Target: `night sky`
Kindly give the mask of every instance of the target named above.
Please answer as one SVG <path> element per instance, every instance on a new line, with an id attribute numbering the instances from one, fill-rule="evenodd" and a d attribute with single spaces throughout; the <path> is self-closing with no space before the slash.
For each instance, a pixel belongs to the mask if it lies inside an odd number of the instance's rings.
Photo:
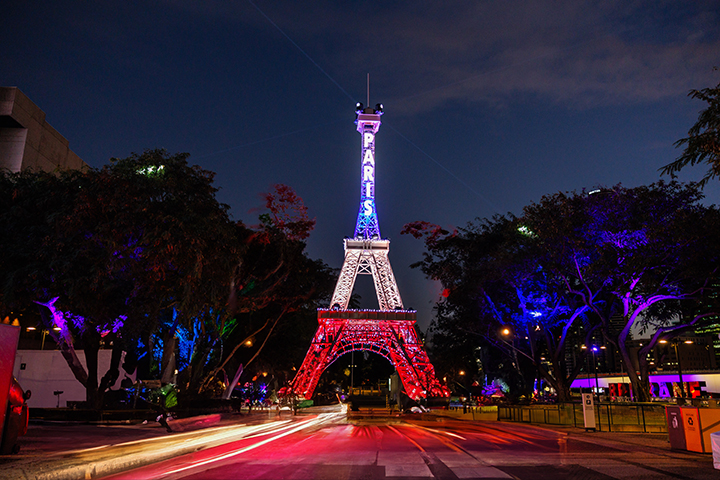
<path id="1" fill-rule="evenodd" d="M 720 8 L 718 1 L 498 1 L 304 2 L 288 1 L 48 2 L 11 0 L 2 4 L 0 36 L 0 86 L 17 86 L 47 114 L 47 121 L 69 140 L 71 149 L 90 165 L 98 168 L 110 159 L 157 147 L 191 154 L 190 162 L 217 173 L 220 201 L 230 205 L 233 217 L 255 225 L 262 193 L 278 182 L 293 186 L 318 222 L 308 242 L 308 254 L 338 268 L 343 260 L 342 239 L 353 234 L 360 198 L 360 136 L 353 125 L 355 101 L 366 102 L 366 75 L 370 73 L 370 104 L 384 103 L 383 123 L 376 140 L 376 195 L 381 234 L 391 240 L 390 257 L 405 305 L 419 310 L 419 324 L 425 329 L 441 288 L 408 266 L 421 258 L 423 243 L 399 232 L 407 221 L 424 220 L 450 228 L 497 213 L 520 213 L 523 207 L 547 194 L 620 183 L 630 187 L 658 181 L 660 168 L 680 155 L 673 143 L 684 136 L 705 104 L 687 97 L 688 90 L 718 85 L 720 74 Z M 718 203 L 720 192 L 716 181 L 706 188 L 708 203 Z M 697 167 L 682 175 L 683 180 L 699 179 L 706 169 Z M 365 307 L 377 306 L 371 290 L 362 289 Z"/>

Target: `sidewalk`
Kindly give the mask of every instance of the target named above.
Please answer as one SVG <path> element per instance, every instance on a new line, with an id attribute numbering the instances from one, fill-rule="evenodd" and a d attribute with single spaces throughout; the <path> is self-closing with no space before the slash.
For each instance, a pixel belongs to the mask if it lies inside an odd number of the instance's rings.
<path id="1" fill-rule="evenodd" d="M 514 422 L 501 420 L 497 420 L 496 412 L 494 418 L 490 414 L 485 418 L 476 414 L 475 421 L 483 421 L 491 420 L 498 421 L 506 425 L 514 425 L 519 427 L 528 426 L 535 428 L 563 433 L 570 436 L 578 436 L 587 441 L 591 440 L 595 443 L 624 443 L 629 445 L 644 446 L 664 450 L 671 451 L 667 433 L 620 432 L 610 432 L 604 431 L 588 432 L 583 428 L 570 425 L 558 425 L 539 423 Z M 468 421 L 473 421 L 469 413 L 461 415 L 457 412 L 448 412 L 441 410 L 434 410 L 423 415 L 443 417 L 455 420 Z M 678 450 L 671 450 L 674 452 L 683 452 Z M 707 456 L 711 454 L 695 454 Z"/>
<path id="2" fill-rule="evenodd" d="M 587 431 L 583 428 L 571 426 L 540 424 L 526 424 L 524 423 L 520 425 L 529 425 L 541 429 L 549 430 L 565 434 L 569 436 L 581 437 L 583 440 L 601 444 L 624 444 L 648 447 L 668 451 L 689 453 L 694 455 L 706 456 L 710 454 L 703 454 L 671 449 L 667 433 L 618 432 L 596 431 Z M 518 425 L 518 422 L 502 422 L 506 424 Z"/>

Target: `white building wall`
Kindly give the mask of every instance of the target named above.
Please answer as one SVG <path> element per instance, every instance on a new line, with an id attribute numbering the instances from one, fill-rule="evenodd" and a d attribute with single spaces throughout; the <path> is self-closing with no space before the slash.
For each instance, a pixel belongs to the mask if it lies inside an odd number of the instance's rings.
<path id="1" fill-rule="evenodd" d="M 75 378 L 70 368 L 59 350 L 18 350 L 15 357 L 14 375 L 24 390 L 31 390 L 33 396 L 27 401 L 29 408 L 53 408 L 58 406 L 58 397 L 54 395 L 54 391 L 61 391 L 59 406 L 66 407 L 68 401 L 86 401 L 86 391 L 82 384 Z M 110 364 L 112 352 L 111 350 L 100 350 L 98 358 L 98 383 L 108 369 Z M 119 389 L 121 381 L 127 376 L 134 380 L 134 375 L 129 375 L 121 367 L 119 377 L 112 389 Z M 83 351 L 76 351 L 79 360 L 86 369 L 85 355 Z"/>

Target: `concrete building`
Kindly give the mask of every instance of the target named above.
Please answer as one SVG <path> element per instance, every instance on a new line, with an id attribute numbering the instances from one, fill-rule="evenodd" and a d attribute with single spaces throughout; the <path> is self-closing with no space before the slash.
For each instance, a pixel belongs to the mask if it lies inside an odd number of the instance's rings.
<path id="1" fill-rule="evenodd" d="M 32 392 L 32 396 L 27 402 L 30 408 L 49 408 L 60 407 L 64 408 L 86 401 L 86 388 L 75 378 L 60 350 L 18 350 L 16 354 L 13 374 L 23 388 Z M 108 370 L 111 363 L 112 350 L 106 349 L 98 351 L 98 383 Z M 111 390 L 120 390 L 122 381 L 127 378 L 134 383 L 136 374 L 129 374 L 120 367 L 120 375 Z M 77 350 L 78 361 L 87 369 L 84 351 Z"/>
<path id="2" fill-rule="evenodd" d="M 69 142 L 50 125 L 46 121 L 44 112 L 16 87 L 0 87 L 0 170 L 5 169 L 15 172 L 27 169 L 35 169 L 51 172 L 57 169 L 83 169 L 89 167 L 69 147 Z"/>

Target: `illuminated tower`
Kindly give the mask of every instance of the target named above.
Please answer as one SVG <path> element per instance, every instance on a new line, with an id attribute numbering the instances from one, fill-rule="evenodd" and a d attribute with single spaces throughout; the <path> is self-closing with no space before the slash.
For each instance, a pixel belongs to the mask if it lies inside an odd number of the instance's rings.
<path id="1" fill-rule="evenodd" d="M 314 337 L 309 350 L 292 384 L 292 391 L 310 399 L 323 371 L 341 356 L 355 350 L 372 351 L 386 358 L 397 370 L 406 392 L 413 400 L 430 396 L 449 396 L 449 390 L 438 382 L 432 365 L 415 331 L 416 312 L 404 309 L 388 257 L 390 240 L 381 239 L 375 201 L 375 137 L 381 124 L 382 106 L 364 108 L 359 102 L 356 107 L 357 129 L 361 136 L 361 197 L 354 237 L 344 239 L 345 260 L 331 302 L 331 309 L 318 309 L 319 327 Z M 347 310 L 358 273 L 372 275 L 378 300 L 379 310 Z"/>

